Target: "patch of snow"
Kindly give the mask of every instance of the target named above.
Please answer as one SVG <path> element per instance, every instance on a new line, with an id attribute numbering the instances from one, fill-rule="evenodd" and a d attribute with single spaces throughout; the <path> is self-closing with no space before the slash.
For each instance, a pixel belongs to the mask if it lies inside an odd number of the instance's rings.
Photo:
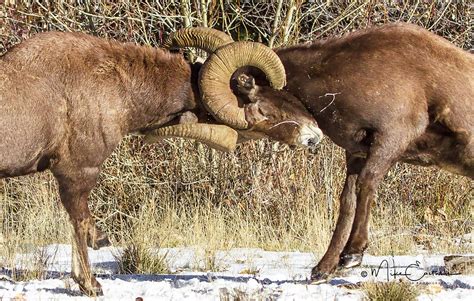
<path id="1" fill-rule="evenodd" d="M 196 272 L 203 269 L 203 254 L 198 248 L 165 248 L 157 250 L 159 254 L 164 255 L 173 274 L 165 275 L 118 275 L 117 255 L 123 250 L 119 248 L 110 247 L 99 250 L 88 250 L 93 269 L 103 287 L 104 295 L 96 300 L 133 300 L 139 296 L 145 300 L 219 300 L 225 297 L 232 299 L 237 297 L 286 300 L 362 300 L 363 292 L 357 288 L 360 283 L 367 281 L 378 281 L 382 282 L 403 279 L 426 287 L 417 300 L 471 300 L 474 293 L 474 275 L 445 275 L 443 255 L 387 256 L 365 256 L 360 267 L 344 271 L 333 278 L 328 284 L 311 285 L 307 282 L 311 269 L 318 262 L 313 253 L 287 252 L 270 252 L 259 249 L 234 249 L 216 252 L 214 261 L 218 268 L 219 272 Z M 40 250 L 40 254 L 49 258 L 47 279 L 17 282 L 11 280 L 8 269 L 0 269 L 0 300 L 18 299 L 35 300 L 89 300 L 80 294 L 78 287 L 69 277 L 71 262 L 71 245 L 48 245 Z M 33 261 L 38 252 L 28 254 L 19 254 L 16 259 L 18 269 L 26 262 Z"/>

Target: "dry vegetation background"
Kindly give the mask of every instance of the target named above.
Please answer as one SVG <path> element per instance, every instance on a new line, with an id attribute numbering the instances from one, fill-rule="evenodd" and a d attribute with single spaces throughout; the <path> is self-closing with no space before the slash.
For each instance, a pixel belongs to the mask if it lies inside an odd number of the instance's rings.
<path id="1" fill-rule="evenodd" d="M 344 163 L 342 150 L 326 139 L 315 153 L 267 141 L 256 141 L 243 144 L 232 154 L 219 153 L 195 142 L 175 139 L 154 145 L 144 145 L 140 138 L 125 139 L 104 166 L 100 181 L 90 198 L 90 205 L 100 226 L 107 230 L 116 245 L 137 245 L 149 247 L 197 246 L 210 255 L 216 250 L 234 247 L 259 247 L 269 250 L 289 250 L 312 251 L 320 255 L 326 249 L 337 216 L 338 198 L 344 179 Z M 0 3 L 0 53 L 38 32 L 51 30 L 84 32 L 107 38 L 155 46 L 159 46 L 168 33 L 184 26 L 208 26 L 226 31 L 236 39 L 252 39 L 276 47 L 343 34 L 359 28 L 395 21 L 406 21 L 420 25 L 446 38 L 464 49 L 472 49 L 472 4 L 468 1 L 243 1 L 214 0 L 152 1 L 33 1 L 7 0 Z M 471 180 L 436 170 L 399 164 L 392 169 L 379 189 L 378 200 L 373 209 L 371 243 L 368 254 L 415 253 L 422 248 L 430 252 L 466 252 L 456 238 L 472 231 L 474 184 Z M 69 243 L 69 224 L 59 202 L 55 180 L 48 172 L 31 176 L 0 180 L 0 258 L 9 259 L 16 253 L 28 251 L 34 246 L 55 242 Z M 210 269 L 216 263 L 209 262 Z"/>

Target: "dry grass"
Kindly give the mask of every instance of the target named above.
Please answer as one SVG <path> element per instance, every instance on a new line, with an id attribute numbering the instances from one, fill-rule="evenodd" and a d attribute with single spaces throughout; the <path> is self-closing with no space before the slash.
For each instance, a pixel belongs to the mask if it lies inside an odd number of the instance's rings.
<path id="1" fill-rule="evenodd" d="M 396 281 L 391 281 L 389 282 L 368 282 L 363 284 L 362 288 L 368 301 L 414 301 L 419 294 L 418 290 L 415 285 L 408 282 Z"/>
<path id="2" fill-rule="evenodd" d="M 219 263 L 213 262 L 215 251 L 235 247 L 258 247 L 268 250 L 296 250 L 323 253 L 328 243 L 337 215 L 339 194 L 344 180 L 344 163 L 342 150 L 326 139 L 316 154 L 266 141 L 251 142 L 240 146 L 233 154 L 221 154 L 195 142 L 173 139 L 150 147 L 137 138 L 126 138 L 104 165 L 99 184 L 91 196 L 90 206 L 100 226 L 109 233 L 114 243 L 126 246 L 136 243 L 142 251 L 154 247 L 196 246 L 204 251 L 205 269 L 219 269 Z M 50 2 L 45 6 L 29 1 L 17 1 L 17 5 L 5 4 L 0 8 L 0 52 L 40 30 L 69 30 L 89 32 L 100 36 L 157 45 L 162 41 L 163 35 L 187 22 L 193 25 L 207 25 L 226 30 L 236 38 L 250 38 L 277 46 L 340 34 L 354 29 L 395 20 L 409 21 L 431 29 L 466 49 L 472 48 L 470 36 L 472 29 L 468 1 L 406 5 L 372 1 L 339 5 L 330 1 L 301 2 L 296 0 L 283 3 L 281 10 L 277 10 L 277 1 L 266 3 L 237 4 L 225 1 L 211 1 L 209 7 L 202 7 L 194 0 L 186 11 L 175 1 L 155 1 L 153 5 L 138 1 L 93 5 L 93 1 L 83 1 L 79 4 L 63 1 Z M 463 247 L 456 245 L 452 238 L 472 231 L 472 201 L 474 197 L 473 181 L 437 170 L 398 164 L 387 176 L 379 191 L 378 201 L 373 210 L 371 242 L 368 252 L 372 254 L 400 254 L 416 252 L 421 246 L 432 252 L 464 252 Z M 24 252 L 34 246 L 58 242 L 69 242 L 70 226 L 58 200 L 56 184 L 49 172 L 32 176 L 0 180 L 0 249 L 0 257 L 7 263 L 12 254 Z M 130 249 L 136 258 L 140 252 Z"/>
<path id="3" fill-rule="evenodd" d="M 157 254 L 152 250 L 145 248 L 143 244 L 137 243 L 127 245 L 124 249 L 117 257 L 117 261 L 119 264 L 119 272 L 123 274 L 169 274 L 170 272 L 166 260 L 166 255 Z"/>
<path id="4" fill-rule="evenodd" d="M 278 293 L 273 292 L 270 290 L 265 290 L 257 292 L 247 292 L 241 289 L 237 288 L 220 288 L 219 295 L 219 300 L 222 301 L 270 301 L 278 299 Z"/>

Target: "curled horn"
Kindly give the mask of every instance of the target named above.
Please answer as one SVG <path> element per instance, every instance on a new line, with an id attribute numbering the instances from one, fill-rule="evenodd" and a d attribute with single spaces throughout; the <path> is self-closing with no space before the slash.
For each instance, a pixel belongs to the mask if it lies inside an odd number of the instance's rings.
<path id="1" fill-rule="evenodd" d="M 193 47 L 201 49 L 205 51 L 209 54 L 213 53 L 219 48 L 225 45 L 232 43 L 233 39 L 228 35 L 218 30 L 210 28 L 200 27 L 195 27 L 193 28 L 187 28 L 181 29 L 171 34 L 165 43 L 164 46 L 168 48 L 174 48 Z"/>
<path id="2" fill-rule="evenodd" d="M 175 137 L 189 138 L 194 139 L 220 151 L 229 152 L 233 151 L 236 147 L 238 135 L 236 131 L 224 125 L 205 124 L 195 123 L 185 123 L 157 129 L 150 132 L 145 136 L 145 141 L 148 143 L 158 142 L 164 138 Z"/>
<path id="3" fill-rule="evenodd" d="M 200 71 L 200 83 L 202 100 L 207 109 L 216 119 L 236 129 L 248 129 L 248 124 L 245 117 L 244 109 L 238 106 L 237 97 L 233 94 L 229 84 L 232 74 L 238 69 L 245 66 L 250 66 L 257 67 L 265 73 L 272 87 L 276 89 L 282 89 L 286 84 L 286 76 L 284 67 L 279 58 L 273 50 L 259 43 L 251 42 L 235 42 L 223 46 L 216 50 L 206 61 Z"/>
<path id="4" fill-rule="evenodd" d="M 146 135 L 145 140 L 147 143 L 156 142 L 168 137 L 178 137 L 195 139 L 210 146 L 211 147 L 222 151 L 229 152 L 235 149 L 238 135 L 236 131 L 224 125 L 194 124 L 180 124 L 154 130 Z M 174 48 L 193 47 L 201 49 L 210 54 L 217 50 L 220 47 L 234 42 L 231 37 L 223 32 L 214 29 L 202 27 L 197 27 L 193 28 L 184 28 L 172 33 L 163 46 L 170 48 Z"/>
<path id="5" fill-rule="evenodd" d="M 246 121 L 244 109 L 239 107 L 237 98 L 232 92 L 230 85 L 230 80 L 233 73 L 243 66 L 252 66 L 261 69 L 266 75 L 273 88 L 280 89 L 284 87 L 286 83 L 286 76 L 284 67 L 278 56 L 269 48 L 260 43 L 250 42 L 233 42 L 232 38 L 223 32 L 214 29 L 198 27 L 196 28 L 186 28 L 178 31 L 171 35 L 165 45 L 169 47 L 196 47 L 207 51 L 210 55 L 202 67 L 200 73 L 199 82 L 203 104 L 210 113 L 218 120 L 236 129 L 248 129 L 248 122 Z"/>

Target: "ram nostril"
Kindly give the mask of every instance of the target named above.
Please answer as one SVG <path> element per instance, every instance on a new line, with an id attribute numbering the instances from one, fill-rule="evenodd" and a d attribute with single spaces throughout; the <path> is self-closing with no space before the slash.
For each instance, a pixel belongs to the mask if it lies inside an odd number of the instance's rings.
<path id="1" fill-rule="evenodd" d="M 319 128 L 310 126 L 303 126 L 299 134 L 299 139 L 298 139 L 300 144 L 310 148 L 314 148 L 315 147 L 320 143 L 323 136 L 323 134 Z"/>
<path id="2" fill-rule="evenodd" d="M 308 139 L 308 146 L 313 147 L 317 145 L 321 142 L 321 138 L 323 138 L 319 135 L 316 135 Z"/>

